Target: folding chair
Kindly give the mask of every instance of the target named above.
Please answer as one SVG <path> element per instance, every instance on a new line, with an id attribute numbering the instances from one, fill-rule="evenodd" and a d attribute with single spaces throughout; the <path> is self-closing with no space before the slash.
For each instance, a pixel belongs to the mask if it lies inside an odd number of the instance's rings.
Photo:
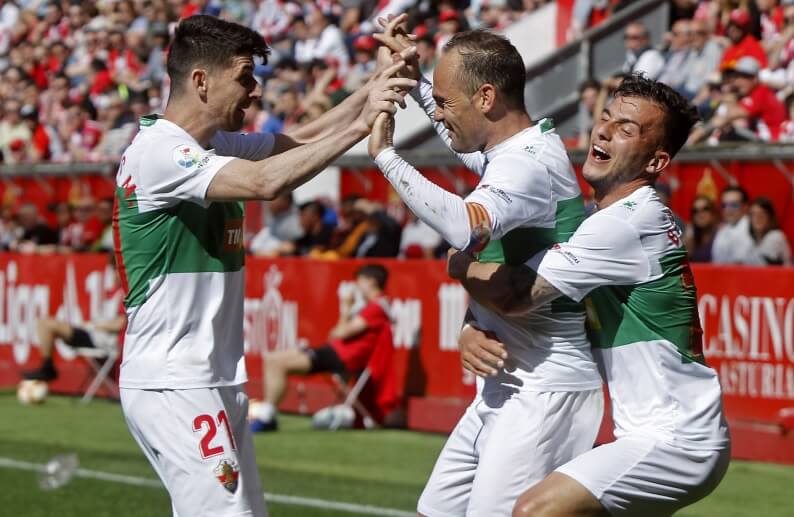
<path id="1" fill-rule="evenodd" d="M 119 389 L 115 382 L 111 379 L 110 375 L 116 362 L 118 355 L 118 348 L 115 346 L 108 350 L 100 348 L 79 348 L 75 349 L 77 357 L 85 358 L 93 371 L 93 379 L 81 400 L 81 404 L 88 404 L 94 397 L 100 386 L 104 385 L 115 397 L 119 397 Z"/>
<path id="2" fill-rule="evenodd" d="M 358 377 L 352 387 L 349 387 L 347 380 L 340 375 L 335 373 L 331 375 L 336 384 L 338 389 L 345 398 L 341 405 L 355 410 L 362 416 L 365 429 L 371 429 L 377 426 L 376 421 L 362 403 L 358 399 L 358 398 L 371 376 L 370 368 L 365 368 Z M 330 429 L 334 430 L 338 429 L 340 422 L 335 420 L 331 425 Z"/>

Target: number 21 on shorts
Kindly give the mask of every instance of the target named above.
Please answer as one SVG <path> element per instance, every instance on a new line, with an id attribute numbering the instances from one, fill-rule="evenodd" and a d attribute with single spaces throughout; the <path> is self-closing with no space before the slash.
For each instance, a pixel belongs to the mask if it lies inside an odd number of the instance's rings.
<path id="1" fill-rule="evenodd" d="M 224 409 L 217 413 L 217 419 L 209 414 L 203 414 L 196 416 L 193 422 L 193 432 L 205 432 L 201 440 L 199 446 L 202 458 L 206 459 L 224 453 L 224 449 L 222 445 L 213 445 L 213 441 L 215 440 L 218 426 L 223 426 L 228 437 L 232 450 L 236 450 L 236 445 L 229 421 Z"/>

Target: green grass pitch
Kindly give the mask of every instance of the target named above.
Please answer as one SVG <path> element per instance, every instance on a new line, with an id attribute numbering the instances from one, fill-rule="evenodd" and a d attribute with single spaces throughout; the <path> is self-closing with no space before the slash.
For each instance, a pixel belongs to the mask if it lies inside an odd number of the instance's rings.
<path id="1" fill-rule="evenodd" d="M 403 431 L 354 431 L 322 432 L 312 430 L 308 418 L 283 416 L 280 432 L 255 435 L 257 458 L 266 492 L 276 494 L 373 506 L 411 512 L 444 441 L 442 436 Z M 102 400 L 83 407 L 74 398 L 50 397 L 44 405 L 25 407 L 18 404 L 13 393 L 0 391 L 0 458 L 41 464 L 56 453 L 77 452 L 83 469 L 154 479 L 154 473 L 128 433 L 118 404 Z M 0 466 L 0 506 L 2 515 L 32 517 L 108 516 L 113 517 L 170 516 L 170 507 L 165 490 L 159 487 L 138 486 L 80 477 L 56 491 L 44 492 L 37 489 L 35 472 Z M 794 467 L 737 461 L 733 463 L 728 474 L 718 489 L 708 498 L 678 514 L 687 517 L 791 516 L 790 488 L 794 485 Z M 268 506 L 272 516 L 349 516 L 354 514 L 343 511 L 272 502 Z"/>

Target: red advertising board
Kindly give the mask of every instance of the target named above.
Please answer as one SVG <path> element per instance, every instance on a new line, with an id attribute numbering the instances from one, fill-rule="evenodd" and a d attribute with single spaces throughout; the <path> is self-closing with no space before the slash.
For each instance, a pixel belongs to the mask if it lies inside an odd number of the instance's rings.
<path id="1" fill-rule="evenodd" d="M 709 364 L 720 373 L 726 410 L 734 433 L 734 452 L 737 456 L 794 463 L 794 439 L 785 433 L 794 412 L 794 268 L 753 268 L 694 266 L 704 333 L 704 351 Z M 447 278 L 442 261 L 381 261 L 391 273 L 387 289 L 390 298 L 396 351 L 394 364 L 407 405 L 410 428 L 448 432 L 474 394 L 473 378 L 461 370 L 456 341 L 467 301 L 463 288 Z M 248 259 L 245 301 L 245 338 L 250 381 L 248 389 L 254 399 L 262 394 L 262 352 L 301 346 L 314 346 L 324 343 L 338 316 L 340 285 L 351 280 L 361 261 L 319 261 L 303 259 Z M 35 365 L 35 321 L 50 314 L 78 325 L 98 315 L 113 273 L 107 268 L 104 255 L 30 255 L 0 254 L 0 386 L 13 386 L 19 379 L 19 370 Z M 312 411 L 334 400 L 325 377 L 292 380 L 285 408 L 296 411 Z M 74 358 L 67 346 L 59 345 L 57 363 L 63 375 L 50 387 L 54 391 L 74 393 L 84 388 L 87 366 Z"/>

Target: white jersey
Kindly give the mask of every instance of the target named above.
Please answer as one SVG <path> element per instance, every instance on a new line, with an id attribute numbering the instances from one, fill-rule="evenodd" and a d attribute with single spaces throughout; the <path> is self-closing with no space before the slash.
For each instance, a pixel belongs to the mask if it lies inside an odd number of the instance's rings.
<path id="1" fill-rule="evenodd" d="M 442 203 L 436 200 L 440 193 L 402 185 L 411 172 L 394 151 L 384 151 L 375 161 L 387 176 L 408 205 L 421 217 L 425 206 L 433 206 L 433 212 L 424 217 L 442 213 L 447 226 L 436 229 L 456 247 L 479 250 L 478 259 L 482 262 L 521 264 L 541 250 L 569 238 L 584 218 L 584 208 L 580 190 L 565 148 L 550 119 L 545 119 L 485 151 L 458 155 L 468 168 L 481 176 L 478 187 L 464 200 L 471 209 L 467 212 L 459 198 Z M 579 391 L 600 388 L 601 381 L 584 329 L 584 307 L 570 300 L 561 299 L 525 315 L 507 317 L 488 310 L 472 301 L 470 307 L 479 328 L 494 332 L 507 348 L 508 359 L 504 368 L 498 375 L 487 379 L 484 385 L 506 385 L 513 389 L 533 391 Z M 435 109 L 431 84 L 423 79 L 412 94 L 431 118 Z M 472 211 L 486 210 L 491 226 L 485 239 L 469 233 Z M 434 122 L 434 128 L 445 143 L 450 144 L 448 132 L 442 123 Z M 465 231 L 457 241 L 451 235 Z"/>
<path id="2" fill-rule="evenodd" d="M 715 371 L 705 365 L 701 351 L 702 332 L 697 311 L 696 292 L 681 235 L 670 210 L 661 203 L 652 187 L 643 187 L 590 217 L 583 223 L 570 240 L 534 257 L 529 263 L 544 278 L 570 298 L 579 301 L 588 295 L 592 305 L 595 329 L 592 339 L 596 358 L 608 384 L 617 439 L 631 434 L 651 437 L 674 445 L 692 449 L 723 449 L 730 439 L 723 415 L 720 385 Z"/>
<path id="3" fill-rule="evenodd" d="M 234 157 L 253 160 L 264 159 L 273 151 L 273 135 L 255 134 L 247 135 L 219 132 L 211 140 L 214 150 L 205 150 L 182 128 L 162 118 L 146 117 L 141 120 L 141 129 L 122 157 L 117 179 L 115 230 L 116 234 L 118 268 L 126 293 L 125 303 L 128 319 L 120 378 L 121 388 L 178 389 L 236 385 L 247 381 L 243 356 L 244 251 L 242 204 L 237 202 L 210 202 L 205 199 L 208 187 L 216 173 Z"/>

